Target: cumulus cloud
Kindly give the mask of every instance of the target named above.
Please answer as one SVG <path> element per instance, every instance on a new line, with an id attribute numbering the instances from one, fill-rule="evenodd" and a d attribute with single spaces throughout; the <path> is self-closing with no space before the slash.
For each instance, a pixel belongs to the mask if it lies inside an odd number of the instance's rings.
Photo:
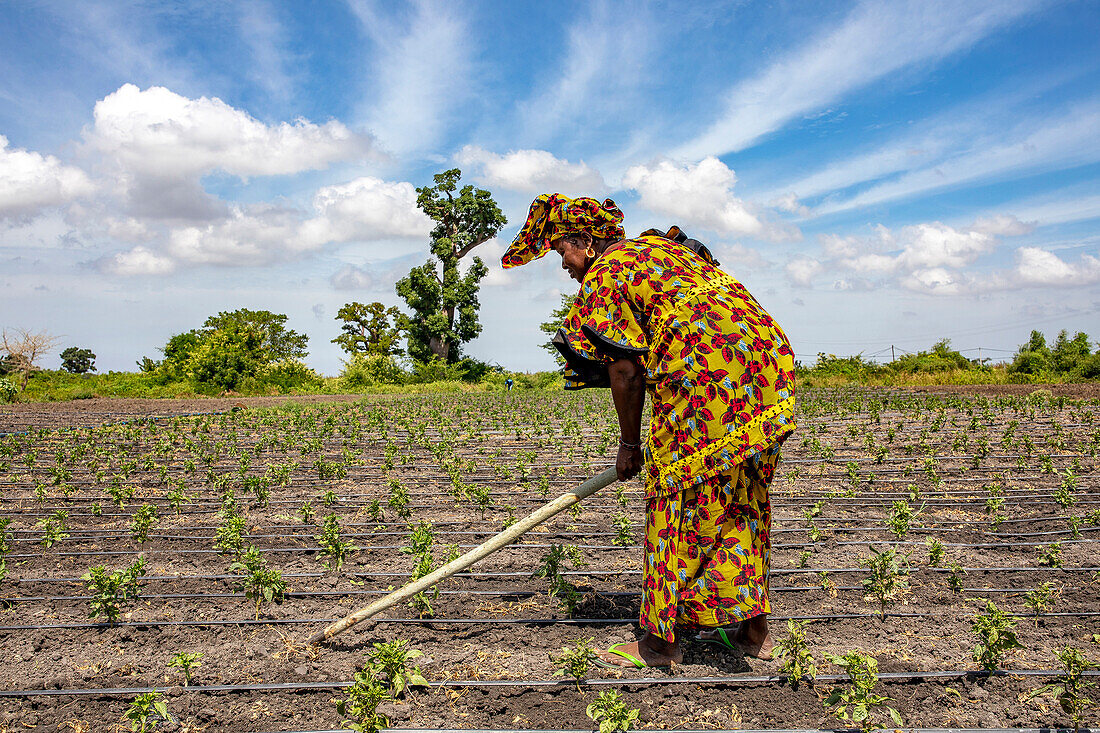
<path id="1" fill-rule="evenodd" d="M 456 162 L 464 166 L 474 166 L 480 180 L 491 186 L 526 192 L 562 191 L 568 195 L 586 195 L 593 196 L 606 189 L 606 184 L 599 172 L 587 165 L 583 160 L 576 164 L 559 158 L 544 150 L 515 150 L 503 155 L 490 152 L 476 146 L 466 145 L 456 156 Z"/>
<path id="2" fill-rule="evenodd" d="M 118 253 L 99 262 L 100 269 L 111 274 L 123 276 L 164 275 L 174 272 L 175 264 L 170 258 L 161 255 L 143 246 L 138 246 L 128 251 Z"/>
<path id="3" fill-rule="evenodd" d="M 1087 254 L 1083 255 L 1077 264 L 1071 264 L 1061 259 L 1052 252 L 1034 247 L 1020 247 L 1017 251 L 1017 263 L 1014 273 L 1016 281 L 1022 285 L 1090 285 L 1100 282 L 1100 258 Z"/>
<path id="4" fill-rule="evenodd" d="M 769 202 L 769 206 L 773 208 L 800 216 L 807 216 L 810 212 L 809 208 L 802 204 L 799 200 L 797 195 L 793 193 L 787 193 Z"/>
<path id="5" fill-rule="evenodd" d="M 785 266 L 785 270 L 788 277 L 793 284 L 804 287 L 811 287 L 815 277 L 824 271 L 824 267 L 821 262 L 813 258 L 803 257 L 791 261 Z"/>
<path id="6" fill-rule="evenodd" d="M 652 212 L 674 217 L 685 226 L 693 225 L 716 232 L 748 236 L 775 241 L 797 238 L 797 230 L 766 221 L 753 207 L 735 196 L 732 191 L 736 181 L 736 174 L 717 158 L 710 156 L 695 164 L 680 165 L 669 160 L 662 160 L 648 166 L 638 165 L 628 169 L 623 178 L 624 187 L 634 189 L 640 194 L 640 204 Z"/>
<path id="7" fill-rule="evenodd" d="M 313 197 L 314 217 L 304 223 L 294 246 L 299 249 L 314 249 L 329 243 L 384 239 L 390 237 L 423 237 L 429 234 L 434 225 L 433 221 L 416 206 L 417 196 L 414 186 L 407 182 L 389 182 L 373 177 L 360 177 L 347 183 L 322 187 Z"/>
<path id="8" fill-rule="evenodd" d="M 189 99 L 160 86 L 142 90 L 132 84 L 126 84 L 95 104 L 93 127 L 84 133 L 87 143 L 98 152 L 115 160 L 126 170 L 160 176 L 169 175 L 187 177 L 218 170 L 237 176 L 282 175 L 325 168 L 335 162 L 364 158 L 370 154 L 371 146 L 368 136 L 355 133 L 336 120 L 320 125 L 301 119 L 269 126 L 216 98 Z"/>
<path id="9" fill-rule="evenodd" d="M 33 216 L 43 209 L 64 204 L 91 193 L 94 185 L 81 169 L 65 165 L 55 157 L 21 149 L 9 148 L 9 140 L 0 134 L 0 218 L 17 218 Z"/>

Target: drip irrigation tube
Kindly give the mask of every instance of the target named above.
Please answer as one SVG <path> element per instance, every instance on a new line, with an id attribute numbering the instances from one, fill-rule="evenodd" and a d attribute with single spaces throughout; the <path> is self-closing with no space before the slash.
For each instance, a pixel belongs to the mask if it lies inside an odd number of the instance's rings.
<path id="1" fill-rule="evenodd" d="M 221 692 L 254 692 L 319 689 L 324 690 L 349 688 L 353 683 L 349 681 L 299 682 L 187 686 L 183 687 L 85 688 L 62 689 L 0 690 L 0 697 L 69 696 L 111 696 L 144 694 L 152 692 L 166 693 L 175 690 L 194 693 Z M 595 686 L 645 686 L 682 684 L 707 685 L 750 685 L 776 683 L 785 683 L 785 678 L 778 676 L 752 676 L 681 677 L 670 675 L 662 677 L 611 678 L 594 678 L 585 680 L 579 684 Z M 881 672 L 878 676 L 881 681 L 903 682 L 916 680 L 1001 677 L 1056 677 L 1062 673 L 1056 670 L 933 670 L 908 672 Z M 494 680 L 462 680 L 428 681 L 428 687 L 574 687 L 578 682 L 562 679 L 498 679 Z M 847 675 L 820 674 L 814 680 L 825 682 L 843 682 L 849 679 Z M 1100 676 L 1100 671 L 1085 671 L 1083 675 L 1093 677 Z M 1049 733 L 1052 729 L 1041 729 Z"/>
<path id="2" fill-rule="evenodd" d="M 169 627 L 197 628 L 224 626 L 296 625 L 330 623 L 338 619 L 325 618 L 281 619 L 249 619 L 232 620 L 172 621 L 134 621 L 114 624 L 83 622 L 28 625 L 0 625 L 0 631 L 21 631 L 71 629 L 148 628 Z M 524 625 L 541 626 L 560 625 L 575 626 L 598 625 L 632 625 L 637 623 L 636 616 L 620 618 L 377 618 L 375 624 L 428 625 L 502 625 L 509 626 Z M 774 621 L 796 620 L 819 621 L 823 622 L 868 619 L 880 619 L 879 612 L 820 615 L 773 615 L 768 617 Z M 1089 618 L 1100 617 L 1100 611 L 1082 611 L 1078 612 L 1049 612 L 1038 614 L 1031 613 L 1018 615 L 1019 619 L 1052 618 Z M 939 618 L 938 614 L 914 612 L 886 612 L 885 618 Z"/>

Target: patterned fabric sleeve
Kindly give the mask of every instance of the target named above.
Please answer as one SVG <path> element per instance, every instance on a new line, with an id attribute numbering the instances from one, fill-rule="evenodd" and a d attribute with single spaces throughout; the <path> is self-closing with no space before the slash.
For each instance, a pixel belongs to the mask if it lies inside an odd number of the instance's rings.
<path id="1" fill-rule="evenodd" d="M 565 358 L 567 364 L 566 379 L 569 384 L 566 388 L 609 387 L 607 365 L 619 358 L 632 358 L 643 359 L 649 350 L 648 336 L 625 295 L 623 283 L 618 279 L 625 272 L 620 257 L 608 257 L 595 264 L 586 277 L 572 308 L 558 333 L 552 341 Z"/>

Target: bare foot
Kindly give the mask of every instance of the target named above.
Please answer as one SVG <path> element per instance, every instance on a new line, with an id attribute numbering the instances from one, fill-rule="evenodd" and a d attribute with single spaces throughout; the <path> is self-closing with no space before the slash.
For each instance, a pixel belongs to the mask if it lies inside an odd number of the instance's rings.
<path id="1" fill-rule="evenodd" d="M 773 650 L 774 646 L 768 631 L 767 617 L 762 615 L 754 617 L 735 626 L 726 628 L 726 637 L 733 645 L 747 656 L 763 660 L 769 660 L 773 658 Z M 700 638 L 709 640 L 722 641 L 717 631 L 713 629 L 705 629 L 700 631 Z"/>
<path id="2" fill-rule="evenodd" d="M 683 656 L 679 643 L 670 643 L 647 632 L 645 636 L 639 641 L 615 645 L 617 649 L 643 661 L 647 667 L 665 667 L 682 662 Z M 609 651 L 603 651 L 596 654 L 604 661 L 625 668 L 633 668 L 637 666 L 627 658 Z"/>

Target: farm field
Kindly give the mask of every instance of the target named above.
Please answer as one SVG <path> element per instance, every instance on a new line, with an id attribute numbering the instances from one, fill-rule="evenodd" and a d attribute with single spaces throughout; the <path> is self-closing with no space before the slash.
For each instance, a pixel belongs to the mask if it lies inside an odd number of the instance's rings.
<path id="1" fill-rule="evenodd" d="M 785 639 L 788 619 L 805 622 L 806 647 L 817 663 L 818 683 L 792 687 L 781 677 L 782 660 L 760 661 L 693 643 L 673 671 L 588 669 L 584 684 L 560 675 L 550 656 L 586 637 L 598 648 L 634 638 L 639 597 L 644 510 L 640 483 L 613 485 L 436 589 L 314 649 L 301 643 L 308 635 L 476 544 L 612 463 L 619 429 L 607 392 L 425 395 L 242 401 L 94 401 L 4 408 L 0 415 L 0 517 L 7 575 L 0 582 L 0 730 L 130 730 L 124 716 L 135 697 L 158 690 L 170 716 L 156 731 L 340 729 L 339 702 L 377 643 L 404 640 L 423 655 L 410 660 L 430 683 L 376 708 L 397 728 L 592 728 L 585 707 L 610 689 L 639 711 L 639 729 L 830 728 L 851 725 L 829 715 L 821 700 L 849 678 L 825 657 L 860 650 L 878 660 L 877 693 L 888 696 L 907 727 L 1072 727 L 1072 720 L 1050 693 L 1031 696 L 1062 673 L 1058 652 L 1069 645 L 1100 662 L 1100 399 L 1064 385 L 1052 397 L 1020 391 L 816 389 L 800 395 L 799 428 L 786 444 L 772 493 L 772 635 Z M 1006 650 L 981 673 L 972 626 L 989 602 L 1008 615 L 1021 648 Z M 103 565 L 96 619 L 88 573 Z M 201 654 L 186 686 L 180 654 Z M 1096 725 L 1098 706 L 1086 709 L 1083 722 Z"/>

